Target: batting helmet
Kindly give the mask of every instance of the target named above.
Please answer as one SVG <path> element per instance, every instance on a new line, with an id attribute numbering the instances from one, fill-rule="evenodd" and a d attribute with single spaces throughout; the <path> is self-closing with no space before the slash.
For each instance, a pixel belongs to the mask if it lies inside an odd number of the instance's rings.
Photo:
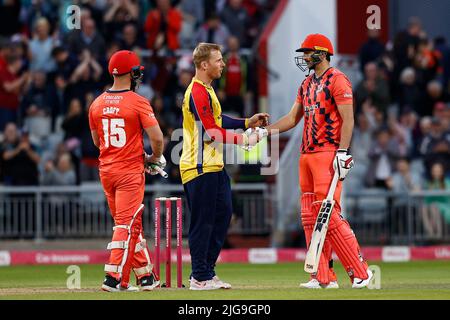
<path id="1" fill-rule="evenodd" d="M 302 43 L 300 48 L 296 50 L 296 52 L 313 51 L 324 51 L 332 55 L 334 54 L 334 50 L 331 41 L 325 36 L 321 34 L 309 34 Z"/>
<path id="2" fill-rule="evenodd" d="M 144 68 L 140 63 L 138 56 L 134 52 L 126 50 L 122 50 L 116 52 L 111 56 L 108 67 L 109 73 L 114 76 L 114 75 L 118 76 L 123 75 L 128 73 L 132 73 L 132 77 L 134 73 L 141 73 Z"/>
<path id="3" fill-rule="evenodd" d="M 330 56 L 334 54 L 334 50 L 331 41 L 325 36 L 321 34 L 309 34 L 302 43 L 299 49 L 295 50 L 298 52 L 312 51 L 313 53 L 309 58 L 309 66 L 304 56 L 295 57 L 295 61 L 297 66 L 303 71 L 306 71 L 309 67 L 310 71 L 316 65 L 322 61 L 321 57 L 323 52 L 326 52 L 328 61 Z"/>

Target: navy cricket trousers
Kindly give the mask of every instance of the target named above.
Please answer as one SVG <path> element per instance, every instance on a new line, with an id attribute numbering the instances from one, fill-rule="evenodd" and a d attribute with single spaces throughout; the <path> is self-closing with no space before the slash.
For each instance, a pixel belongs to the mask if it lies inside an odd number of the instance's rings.
<path id="1" fill-rule="evenodd" d="M 215 275 L 214 268 L 226 237 L 232 214 L 232 203 L 230 179 L 225 170 L 218 172 L 206 173 L 184 184 L 184 188 L 188 204 L 191 214 L 191 218 L 189 230 L 189 243 L 191 258 L 192 271 L 191 276 L 199 281 L 211 280 Z"/>

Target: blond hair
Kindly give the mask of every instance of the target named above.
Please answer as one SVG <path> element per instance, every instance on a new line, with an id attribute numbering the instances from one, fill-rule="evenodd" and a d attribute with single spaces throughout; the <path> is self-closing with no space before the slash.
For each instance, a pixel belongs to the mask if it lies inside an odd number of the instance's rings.
<path id="1" fill-rule="evenodd" d="M 222 47 L 219 45 L 211 43 L 199 43 L 193 52 L 193 61 L 196 68 L 199 69 L 201 65 L 201 62 L 209 60 L 211 52 L 215 50 L 220 51 L 222 50 Z"/>

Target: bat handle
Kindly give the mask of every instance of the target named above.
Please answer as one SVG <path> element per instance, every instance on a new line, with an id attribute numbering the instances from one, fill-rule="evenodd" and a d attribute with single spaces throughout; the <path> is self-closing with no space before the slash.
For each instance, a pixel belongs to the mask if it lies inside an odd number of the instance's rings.
<path id="1" fill-rule="evenodd" d="M 164 178 L 168 178 L 168 176 L 167 172 L 166 172 L 160 167 L 156 165 L 154 165 L 153 168 L 154 169 Z"/>
<path id="2" fill-rule="evenodd" d="M 339 180 L 339 176 L 337 170 L 335 170 L 333 178 L 330 186 L 329 189 L 326 199 L 331 201 L 332 200 L 333 200 L 336 187 Z"/>

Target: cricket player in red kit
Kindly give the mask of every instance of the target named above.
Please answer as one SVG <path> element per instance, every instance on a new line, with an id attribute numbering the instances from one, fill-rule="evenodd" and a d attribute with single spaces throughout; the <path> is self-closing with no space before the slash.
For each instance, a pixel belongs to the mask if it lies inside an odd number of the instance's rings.
<path id="1" fill-rule="evenodd" d="M 270 135 L 286 131 L 296 126 L 303 116 L 304 125 L 299 168 L 299 179 L 302 192 L 301 201 L 301 218 L 307 244 L 309 246 L 315 222 L 323 199 L 325 199 L 336 169 L 342 182 L 353 165 L 353 160 L 348 151 L 354 124 L 353 113 L 353 100 L 351 83 L 342 72 L 330 66 L 330 56 L 334 54 L 333 46 L 328 38 L 320 34 L 309 34 L 296 52 L 303 52 L 303 56 L 296 57 L 296 64 L 303 71 L 314 70 L 313 74 L 307 76 L 299 88 L 297 96 L 290 112 L 275 123 L 266 127 Z M 353 283 L 352 288 L 361 288 L 367 286 L 372 275 L 365 260 L 362 258 L 357 240 L 347 221 L 341 215 L 340 197 L 343 183 L 339 181 L 334 196 L 335 204 L 331 217 L 317 273 L 312 275 L 311 281 L 300 285 L 305 288 L 338 288 L 336 276 L 332 268 L 332 250 L 336 253 Z"/>
<path id="2" fill-rule="evenodd" d="M 142 290 L 149 291 L 159 285 L 159 281 L 153 273 L 153 267 L 143 233 L 142 226 L 142 216 L 144 209 L 143 201 L 145 184 L 145 166 L 156 165 L 163 169 L 166 162 L 163 156 L 163 136 L 150 104 L 146 99 L 134 92 L 142 77 L 142 67 L 137 56 L 134 52 L 124 50 L 114 53 L 109 62 L 109 72 L 114 78 L 114 83 L 112 87 L 97 98 L 89 108 L 89 123 L 94 144 L 100 149 L 99 164 L 100 177 L 114 222 L 112 242 L 107 247 L 111 252 L 109 263 L 105 265 L 106 277 L 101 288 L 108 292 L 127 291 L 139 291 L 139 287 L 129 285 L 129 277 L 132 269 Z M 143 144 L 143 130 L 149 137 L 153 153 L 150 157 L 144 153 Z M 154 175 L 155 171 L 150 172 Z"/>

